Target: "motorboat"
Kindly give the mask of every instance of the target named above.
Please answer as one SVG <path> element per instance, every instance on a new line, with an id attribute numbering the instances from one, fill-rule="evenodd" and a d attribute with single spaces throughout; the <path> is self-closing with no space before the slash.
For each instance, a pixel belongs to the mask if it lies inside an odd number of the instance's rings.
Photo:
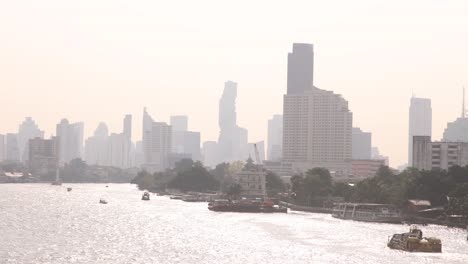
<path id="1" fill-rule="evenodd" d="M 412 252 L 429 252 L 438 253 L 442 252 L 442 247 L 441 240 L 437 238 L 431 237 L 423 237 L 423 234 L 421 230 L 415 226 L 410 227 L 410 232 L 401 234 L 394 234 L 387 244 L 388 248 Z"/>
<path id="2" fill-rule="evenodd" d="M 150 200 L 150 194 L 148 192 L 144 192 L 144 194 L 142 196 L 142 200 L 146 200 L 144 201 Z"/>
<path id="3" fill-rule="evenodd" d="M 105 199 L 101 198 L 99 202 L 101 204 L 107 204 L 108 203 Z"/>

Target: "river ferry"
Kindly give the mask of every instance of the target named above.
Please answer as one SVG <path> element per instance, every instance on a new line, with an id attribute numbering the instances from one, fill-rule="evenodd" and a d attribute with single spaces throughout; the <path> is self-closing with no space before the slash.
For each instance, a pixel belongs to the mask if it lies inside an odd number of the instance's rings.
<path id="1" fill-rule="evenodd" d="M 392 205 L 388 204 L 382 204 L 360 203 L 337 203 L 333 209 L 332 216 L 336 218 L 370 222 L 393 223 L 402 223 L 402 216 L 400 211 Z"/>

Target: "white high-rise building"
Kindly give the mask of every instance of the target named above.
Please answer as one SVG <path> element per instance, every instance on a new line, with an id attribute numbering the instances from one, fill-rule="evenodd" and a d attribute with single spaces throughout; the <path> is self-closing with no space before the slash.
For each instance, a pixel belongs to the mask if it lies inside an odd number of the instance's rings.
<path id="1" fill-rule="evenodd" d="M 17 139 L 19 151 L 19 157 L 20 161 L 27 161 L 29 157 L 28 148 L 29 144 L 29 140 L 37 137 L 42 138 L 44 137 L 44 132 L 39 129 L 37 124 L 33 121 L 31 117 L 26 117 L 24 121 L 20 124 L 17 135 Z"/>
<path id="2" fill-rule="evenodd" d="M 171 152 L 172 131 L 171 126 L 163 122 L 152 122 L 151 130 L 146 131 L 144 141 L 143 143 L 144 161 L 143 167 L 150 172 L 161 171 L 165 170 L 169 165 L 168 157 Z"/>
<path id="3" fill-rule="evenodd" d="M 59 144 L 59 153 L 58 153 L 60 164 L 68 163 L 72 160 L 78 158 L 83 159 L 83 135 L 84 125 L 82 122 L 70 124 L 67 119 L 63 119 L 56 127 L 56 134 L 58 138 Z"/>
<path id="4" fill-rule="evenodd" d="M 272 119 L 268 120 L 268 147 L 267 145 L 268 160 L 277 161 L 281 159 L 282 153 L 283 126 L 283 115 L 273 115 Z"/>
<path id="5" fill-rule="evenodd" d="M 121 168 L 127 168 L 131 167 L 131 159 L 130 155 L 131 151 L 131 142 L 125 133 L 112 133 L 109 138 L 107 146 L 107 154 L 109 162 L 108 165 L 109 166 Z"/>
<path id="6" fill-rule="evenodd" d="M 93 136 L 88 138 L 85 143 L 85 161 L 90 165 L 99 165 L 106 166 L 109 164 L 108 147 L 107 148 L 109 138 L 109 134 L 107 126 L 105 123 L 101 122 L 96 129 Z"/>
<path id="7" fill-rule="evenodd" d="M 170 124 L 172 128 L 172 152 L 179 154 L 189 154 L 192 160 L 202 160 L 200 145 L 200 132 L 188 131 L 188 116 L 170 116 Z"/>
<path id="8" fill-rule="evenodd" d="M 203 143 L 203 155 L 204 165 L 213 168 L 217 165 L 219 161 L 217 146 L 217 142 L 215 141 L 207 141 Z"/>
<path id="9" fill-rule="evenodd" d="M 317 167 L 328 168 L 333 176 L 346 176 L 351 174 L 352 143 L 352 114 L 348 107 L 348 103 L 341 95 L 314 87 L 312 83 L 313 61 L 313 46 L 309 44 L 293 44 L 293 54 L 288 56 L 288 93 L 284 96 L 283 119 L 283 137 L 282 160 L 287 163 L 291 163 L 295 171 L 304 171 Z"/>
<path id="10" fill-rule="evenodd" d="M 408 165 L 411 166 L 413 165 L 412 157 L 413 159 L 413 136 L 427 136 L 431 137 L 432 133 L 432 116 L 431 99 L 412 97 L 410 106 L 409 111 L 409 128 L 408 151 Z"/>

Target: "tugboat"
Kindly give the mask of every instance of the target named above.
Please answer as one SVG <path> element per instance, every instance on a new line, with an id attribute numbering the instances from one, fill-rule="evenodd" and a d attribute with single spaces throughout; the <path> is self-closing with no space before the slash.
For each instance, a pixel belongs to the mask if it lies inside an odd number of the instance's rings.
<path id="1" fill-rule="evenodd" d="M 143 197 L 142 195 L 142 200 L 146 200 L 144 201 L 149 200 L 150 200 L 150 194 L 148 192 L 144 192 Z"/>
<path id="2" fill-rule="evenodd" d="M 437 238 L 429 237 L 430 238 L 423 237 L 423 234 L 421 230 L 415 226 L 411 226 L 409 233 L 398 234 L 394 234 L 388 243 L 387 246 L 392 249 L 396 249 L 411 252 L 429 252 L 438 253 L 442 252 L 442 247 L 441 240 Z"/>
<path id="3" fill-rule="evenodd" d="M 107 201 L 102 198 L 101 198 L 99 202 L 99 203 L 103 204 L 107 204 Z"/>

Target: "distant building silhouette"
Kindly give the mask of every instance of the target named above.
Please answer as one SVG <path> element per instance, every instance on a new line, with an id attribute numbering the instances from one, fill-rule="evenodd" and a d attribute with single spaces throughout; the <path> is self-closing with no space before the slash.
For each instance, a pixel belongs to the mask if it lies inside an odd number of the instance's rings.
<path id="1" fill-rule="evenodd" d="M 447 170 L 453 166 L 459 166 L 463 167 L 468 165 L 468 142 L 432 142 L 430 136 L 413 136 L 413 167 L 422 170 L 429 170 L 436 169 Z"/>
<path id="2" fill-rule="evenodd" d="M 443 137 L 443 141 L 452 142 L 468 142 L 468 118 L 466 117 L 462 117 L 458 118 L 454 121 L 448 123 L 446 129 L 444 130 Z"/>
<path id="3" fill-rule="evenodd" d="M 96 129 L 93 136 L 88 138 L 85 143 L 85 161 L 90 165 L 98 165 L 105 166 L 109 164 L 109 160 L 108 151 L 107 147 L 109 138 L 109 134 L 107 125 L 103 122 L 101 122 Z"/>
<path id="4" fill-rule="evenodd" d="M 248 153 L 247 145 L 248 141 L 248 133 L 247 129 L 239 127 L 237 124 L 236 107 L 237 87 L 237 83 L 230 81 L 226 81 L 223 93 L 219 103 L 219 122 L 220 132 L 217 145 L 218 151 L 219 162 L 229 162 L 239 160 L 244 160 Z"/>
<path id="5" fill-rule="evenodd" d="M 11 161 L 20 161 L 20 154 L 18 143 L 17 134 L 13 133 L 8 133 L 6 136 L 6 160 Z"/>
<path id="6" fill-rule="evenodd" d="M 371 159 L 372 155 L 371 151 L 372 145 L 372 136 L 370 132 L 364 132 L 359 128 L 352 128 L 352 159 L 355 160 L 367 160 Z"/>
<path id="7" fill-rule="evenodd" d="M 408 152 L 408 165 L 412 167 L 413 161 L 412 163 L 413 140 L 413 136 L 427 136 L 431 137 L 432 133 L 432 116 L 431 99 L 412 97 L 409 110 L 409 129 Z"/>
<path id="8" fill-rule="evenodd" d="M 273 115 L 272 119 L 268 120 L 268 145 L 267 150 L 268 156 L 268 160 L 275 161 L 279 161 L 282 156 L 282 151 L 283 129 L 283 115 Z"/>
<path id="9" fill-rule="evenodd" d="M 288 92 L 284 95 L 283 120 L 283 139 L 282 158 L 285 163 L 291 163 L 295 171 L 305 171 L 312 168 L 319 167 L 328 168 L 334 177 L 351 175 L 352 141 L 351 137 L 352 131 L 352 114 L 348 107 L 348 102 L 342 96 L 331 91 L 322 90 L 313 86 L 313 46 L 309 44 L 293 44 L 293 53 L 288 54 Z"/>
<path id="10" fill-rule="evenodd" d="M 29 140 L 37 137 L 42 138 L 44 137 L 44 132 L 39 129 L 37 125 L 32 119 L 31 117 L 26 117 L 25 119 L 20 125 L 18 130 L 17 139 L 19 151 L 19 160 L 24 162 L 28 160 L 29 155 L 28 150 L 28 144 Z"/>
<path id="11" fill-rule="evenodd" d="M 0 134 L 0 161 L 2 161 L 6 159 L 6 148 L 5 135 Z"/>
<path id="12" fill-rule="evenodd" d="M 29 140 L 29 152 L 28 165 L 30 173 L 34 176 L 49 176 L 50 179 L 55 175 L 58 164 L 58 151 L 57 138 L 53 137 L 50 139 L 44 139 L 37 137 Z"/>
<path id="13" fill-rule="evenodd" d="M 83 122 L 73 123 L 71 125 L 67 119 L 62 119 L 60 123 L 56 127 L 56 136 L 58 137 L 59 145 L 59 149 L 58 153 L 60 164 L 68 163 L 72 160 L 78 158 L 83 159 L 83 136 L 84 126 Z"/>
<path id="14" fill-rule="evenodd" d="M 148 114 L 145 107 L 143 115 L 143 137 L 142 141 L 143 159 L 142 168 L 150 172 L 162 171 L 169 167 L 169 156 L 171 152 L 172 148 L 172 127 L 166 123 L 162 122 L 154 122 L 152 117 Z"/>
<path id="15" fill-rule="evenodd" d="M 132 136 L 132 115 L 128 114 L 127 114 L 124 119 L 123 124 L 123 133 L 127 139 L 131 140 Z"/>
<path id="16" fill-rule="evenodd" d="M 288 54 L 287 86 L 287 94 L 299 94 L 305 91 L 313 88 L 314 55 L 313 44 L 297 43 L 293 43 L 293 52 Z"/>
<path id="17" fill-rule="evenodd" d="M 170 116 L 170 124 L 172 128 L 172 152 L 178 154 L 189 154 L 189 158 L 200 161 L 202 158 L 200 146 L 201 146 L 200 138 L 201 138 L 200 132 L 188 131 L 188 116 Z"/>

